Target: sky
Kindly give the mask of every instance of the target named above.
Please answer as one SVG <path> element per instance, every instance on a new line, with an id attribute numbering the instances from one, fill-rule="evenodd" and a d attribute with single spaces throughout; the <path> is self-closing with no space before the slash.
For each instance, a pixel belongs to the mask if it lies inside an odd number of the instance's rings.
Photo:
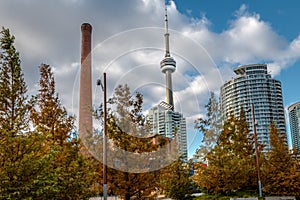
<path id="1" fill-rule="evenodd" d="M 39 65 L 43 63 L 48 64 L 53 68 L 56 82 L 56 89 L 63 104 L 70 114 L 78 115 L 81 31 L 80 27 L 82 23 L 89 22 L 93 27 L 92 39 L 93 43 L 92 57 L 93 61 L 93 104 L 96 108 L 102 101 L 103 97 L 101 89 L 96 86 L 96 80 L 102 77 L 103 72 L 107 73 L 108 96 L 112 95 L 115 87 L 119 84 L 128 84 L 133 92 L 140 91 L 144 97 L 144 108 L 145 112 L 150 108 L 165 99 L 165 76 L 161 73 L 159 64 L 164 55 L 164 23 L 165 1 L 161 0 L 58 0 L 54 1 L 44 0 L 0 0 L 0 26 L 7 27 L 16 38 L 15 45 L 21 56 L 22 67 L 27 85 L 29 94 L 36 94 L 38 89 L 39 73 Z M 234 77 L 233 69 L 241 65 L 260 63 L 267 63 L 269 71 L 274 78 L 281 81 L 285 108 L 300 100 L 298 91 L 300 68 L 300 28 L 298 20 L 300 16 L 300 1 L 296 0 L 283 1 L 279 0 L 232 0 L 228 1 L 212 0 L 175 0 L 167 2 L 169 25 L 171 54 L 177 62 L 176 71 L 172 74 L 175 105 L 175 110 L 181 112 L 186 117 L 188 130 L 188 152 L 190 158 L 200 145 L 202 134 L 193 128 L 195 119 L 205 116 L 206 111 L 204 107 L 207 102 L 211 91 L 218 93 L 221 85 L 226 81 Z"/>

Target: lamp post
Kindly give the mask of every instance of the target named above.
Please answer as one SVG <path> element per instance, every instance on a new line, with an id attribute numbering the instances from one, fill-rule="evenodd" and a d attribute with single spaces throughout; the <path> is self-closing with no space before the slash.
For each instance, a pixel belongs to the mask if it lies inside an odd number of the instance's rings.
<path id="1" fill-rule="evenodd" d="M 258 181 L 259 197 L 262 197 L 262 189 L 260 175 L 260 169 L 258 150 L 258 142 L 257 138 L 256 125 L 254 109 L 254 105 L 252 102 L 252 113 L 253 129 L 254 133 L 255 147 L 256 163 L 257 171 Z"/>
<path id="2" fill-rule="evenodd" d="M 104 103 L 103 101 L 104 107 L 104 125 L 103 142 L 103 194 L 104 200 L 107 200 L 107 141 L 106 137 L 107 133 L 107 110 L 106 105 L 107 107 L 106 94 L 106 74 L 104 71 L 103 76 L 103 86 L 100 79 L 97 81 L 97 85 L 101 85 L 104 95 Z"/>

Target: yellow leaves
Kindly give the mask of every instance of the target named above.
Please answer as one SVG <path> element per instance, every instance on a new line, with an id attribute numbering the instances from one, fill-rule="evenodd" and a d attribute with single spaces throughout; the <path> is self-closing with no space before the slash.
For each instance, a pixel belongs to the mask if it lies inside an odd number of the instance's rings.
<path id="1" fill-rule="evenodd" d="M 300 177 L 299 166 L 298 161 L 294 159 L 287 149 L 287 147 L 283 139 L 280 137 L 279 132 L 276 128 L 275 124 L 270 125 L 270 130 L 271 150 L 267 154 L 266 158 L 263 164 L 262 163 L 263 179 L 264 191 L 269 194 L 274 195 L 291 195 L 300 196 Z"/>
<path id="2" fill-rule="evenodd" d="M 249 129 L 244 117 L 238 119 L 232 116 L 224 123 L 223 130 L 219 138 L 219 144 L 214 147 L 205 157 L 208 162 L 208 166 L 200 168 L 198 172 L 194 176 L 194 180 L 198 183 L 200 187 L 206 188 L 210 192 L 214 193 L 231 192 L 245 189 L 254 188 L 256 184 L 254 180 L 250 177 L 255 177 L 255 167 L 253 152 L 253 146 L 248 137 Z"/>

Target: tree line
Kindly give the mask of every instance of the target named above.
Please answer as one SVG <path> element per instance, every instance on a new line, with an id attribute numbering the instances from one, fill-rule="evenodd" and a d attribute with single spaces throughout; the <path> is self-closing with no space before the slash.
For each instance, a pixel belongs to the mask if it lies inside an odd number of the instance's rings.
<path id="1" fill-rule="evenodd" d="M 93 187 L 97 173 L 96 162 L 90 157 L 86 157 L 80 153 L 80 141 L 75 133 L 74 116 L 70 116 L 61 104 L 59 97 L 55 89 L 55 82 L 53 73 L 49 65 L 41 64 L 39 68 L 40 73 L 39 88 L 37 94 L 30 97 L 27 94 L 27 88 L 21 66 L 20 56 L 14 46 L 15 37 L 10 34 L 9 29 L 2 28 L 0 42 L 0 199 L 80 199 L 93 195 L 96 191 Z"/>
<path id="2" fill-rule="evenodd" d="M 267 152 L 262 152 L 264 145 L 258 144 L 258 166 L 256 162 L 255 146 L 255 138 L 250 129 L 245 116 L 245 111 L 241 110 L 239 116 L 230 116 L 226 119 L 222 119 L 218 101 L 212 92 L 209 101 L 206 106 L 207 112 L 206 118 L 201 118 L 195 121 L 195 127 L 203 132 L 203 141 L 196 153 L 197 158 L 207 165 L 199 165 L 193 179 L 205 192 L 213 194 L 229 195 L 236 194 L 240 192 L 258 193 L 258 170 L 260 170 L 263 195 L 275 195 L 300 196 L 300 161 L 297 157 L 297 152 L 289 150 L 284 138 L 281 137 L 275 123 L 270 124 L 270 141 L 271 149 Z"/>
<path id="3" fill-rule="evenodd" d="M 39 88 L 36 94 L 29 97 L 27 93 L 27 87 L 22 70 L 20 56 L 14 45 L 15 39 L 8 29 L 2 28 L 0 35 L 0 199 L 88 199 L 94 196 L 103 195 L 103 164 L 88 153 L 87 149 L 78 135 L 75 124 L 75 116 L 69 115 L 61 103 L 59 96 L 55 88 L 55 79 L 50 65 L 44 64 L 39 65 L 40 78 L 39 83 Z M 118 170 L 112 167 L 108 167 L 108 193 L 119 196 L 126 200 L 133 199 L 155 199 L 158 192 L 162 192 L 175 199 L 184 199 L 188 197 L 193 187 L 189 178 L 189 172 L 179 157 L 171 165 L 155 171 L 136 173 Z M 138 139 L 129 136 L 128 132 L 141 134 L 146 133 L 147 123 L 142 113 L 142 107 L 143 99 L 141 93 L 131 94 L 128 85 L 119 85 L 109 102 L 116 110 L 108 110 L 108 138 L 111 143 L 126 151 L 136 153 L 156 151 L 160 146 L 154 145 L 152 140 Z M 89 136 L 92 143 L 102 137 L 97 131 Z M 126 164 L 126 156 L 118 155 L 113 155 Z M 158 138 L 163 146 L 164 138 Z M 132 124 L 125 122 L 129 118 Z M 102 112 L 96 117 L 102 117 Z"/>

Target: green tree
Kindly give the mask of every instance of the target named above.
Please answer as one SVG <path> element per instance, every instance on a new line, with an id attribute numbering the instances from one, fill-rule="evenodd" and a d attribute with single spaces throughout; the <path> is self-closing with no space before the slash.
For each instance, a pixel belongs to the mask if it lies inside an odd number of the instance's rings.
<path id="1" fill-rule="evenodd" d="M 270 140 L 271 150 L 266 154 L 266 158 L 262 166 L 263 179 L 262 182 L 264 192 L 270 195 L 286 195 L 290 196 L 292 195 L 296 196 L 300 196 L 300 169 L 299 162 L 292 157 L 284 140 L 280 135 L 279 131 L 276 127 L 275 123 L 270 124 Z"/>
<path id="2" fill-rule="evenodd" d="M 160 188 L 167 197 L 178 200 L 191 199 L 191 194 L 193 193 L 194 189 L 193 181 L 190 178 L 190 168 L 189 164 L 181 161 L 181 159 L 178 159 L 169 166 L 168 166 L 164 168 L 160 171 Z"/>
<path id="3" fill-rule="evenodd" d="M 44 137 L 40 135 L 38 131 L 29 131 L 29 111 L 33 104 L 28 101 L 27 93 L 27 88 L 23 76 L 19 55 L 14 46 L 14 42 L 15 38 L 10 33 L 9 29 L 2 28 L 0 42 L 0 199 L 27 199 L 31 197 L 31 193 L 39 192 L 37 188 L 32 187 L 32 185 L 38 178 L 38 174 L 42 171 L 49 158 L 43 154 L 46 150 L 43 145 Z"/>
<path id="4" fill-rule="evenodd" d="M 1 120 L 0 126 L 1 130 L 6 130 L 6 133 L 11 134 L 11 136 L 15 136 L 21 134 L 25 131 L 28 131 L 28 112 L 31 106 L 28 102 L 28 98 L 26 94 L 27 88 L 23 75 L 21 67 L 21 63 L 19 58 L 19 54 L 16 50 L 14 46 L 14 36 L 11 36 L 9 29 L 2 28 L 0 42 L 0 111 L 1 115 L 0 122 Z"/>
<path id="5" fill-rule="evenodd" d="M 36 182 L 39 182 L 40 174 L 45 170 L 45 166 L 47 166 L 52 155 L 48 151 L 43 145 L 44 138 L 38 132 L 34 132 L 26 135 L 21 135 L 13 138 L 11 137 L 2 138 L 0 146 L 0 164 L 1 162 L 0 171 L 0 199 L 31 199 L 37 194 L 41 192 L 40 188 L 36 187 Z M 47 151 L 48 156 L 45 155 Z"/>
<path id="6" fill-rule="evenodd" d="M 35 197 L 46 199 L 52 198 L 57 199 L 78 199 L 87 197 L 93 193 L 92 188 L 97 179 L 95 165 L 93 158 L 82 154 L 80 151 L 80 141 L 74 133 L 74 117 L 68 115 L 66 109 L 61 104 L 58 95 L 55 90 L 55 85 L 54 76 L 50 66 L 43 63 L 40 67 L 40 88 L 37 96 L 35 96 L 34 101 L 36 105 L 31 111 L 31 118 L 35 127 L 38 127 L 47 139 L 45 143 L 49 150 L 48 153 L 53 154 L 52 158 L 46 167 L 48 170 L 41 174 L 40 175 L 40 182 L 37 181 L 37 187 L 40 187 L 44 191 Z"/>
<path id="7" fill-rule="evenodd" d="M 208 161 L 208 166 L 203 166 L 198 169 L 194 176 L 195 182 L 201 187 L 205 189 L 210 193 L 221 194 L 230 193 L 247 190 L 251 190 L 255 189 L 255 174 L 254 149 L 252 140 L 249 136 L 249 130 L 244 113 L 242 110 L 239 120 L 233 116 L 230 116 L 228 120 L 224 124 L 222 132 L 219 139 L 219 144 L 214 147 L 207 155 L 206 158 Z"/>
<path id="8" fill-rule="evenodd" d="M 196 152 L 195 157 L 200 158 L 204 163 L 204 158 L 212 149 L 217 143 L 222 129 L 222 120 L 219 103 L 218 102 L 214 93 L 212 92 L 211 92 L 208 104 L 205 107 L 207 111 L 206 118 L 200 118 L 195 121 L 195 128 L 199 130 L 199 131 L 203 133 L 203 137 L 202 142 L 199 148 Z"/>

